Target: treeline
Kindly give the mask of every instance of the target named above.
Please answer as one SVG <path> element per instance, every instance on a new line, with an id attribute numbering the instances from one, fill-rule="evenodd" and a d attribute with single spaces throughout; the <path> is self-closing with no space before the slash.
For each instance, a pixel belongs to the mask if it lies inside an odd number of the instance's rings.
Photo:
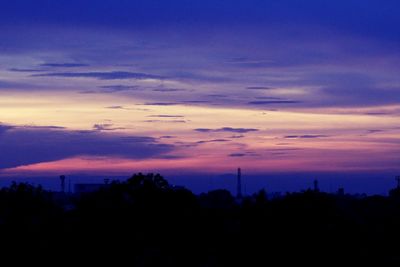
<path id="1" fill-rule="evenodd" d="M 288 194 L 280 198 L 268 199 L 265 190 L 237 201 L 227 190 L 216 190 L 196 196 L 187 189 L 172 186 L 160 175 L 135 174 L 125 182 L 115 181 L 96 192 L 78 195 L 52 193 L 31 185 L 14 183 L 0 191 L 0 251 L 3 259 L 12 256 L 13 261 L 26 260 L 34 264 L 57 261 L 61 263 L 80 264 L 84 263 L 117 266 L 281 266 L 289 264 L 325 265 L 362 264 L 387 266 L 400 264 L 398 242 L 400 235 L 400 199 L 395 189 L 390 197 L 376 196 L 361 198 L 310 191 Z"/>

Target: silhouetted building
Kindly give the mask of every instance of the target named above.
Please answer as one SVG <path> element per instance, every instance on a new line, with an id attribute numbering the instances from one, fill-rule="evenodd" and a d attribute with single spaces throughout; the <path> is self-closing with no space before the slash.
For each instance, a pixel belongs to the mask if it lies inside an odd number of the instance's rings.
<path id="1" fill-rule="evenodd" d="M 60 178 L 61 185 L 61 189 L 60 192 L 65 193 L 65 179 L 66 179 L 65 175 L 61 175 Z"/>
<path id="2" fill-rule="evenodd" d="M 241 168 L 238 168 L 237 173 L 237 198 L 240 198 L 238 199 L 242 198 L 242 191 L 241 176 Z"/>

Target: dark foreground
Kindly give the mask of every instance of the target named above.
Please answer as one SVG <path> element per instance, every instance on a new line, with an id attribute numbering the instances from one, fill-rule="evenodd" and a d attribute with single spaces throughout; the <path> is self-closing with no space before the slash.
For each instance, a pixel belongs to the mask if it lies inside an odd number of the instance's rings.
<path id="1" fill-rule="evenodd" d="M 361 198 L 335 195 L 311 191 L 289 194 L 279 199 L 267 200 L 265 192 L 261 191 L 257 194 L 239 201 L 235 200 L 228 191 L 218 190 L 197 196 L 185 189 L 170 186 L 161 176 L 138 174 L 124 182 L 114 182 L 95 193 L 83 194 L 79 196 L 56 194 L 25 184 L 14 184 L 0 191 L 0 227 L 2 260 L 9 258 L 16 262 L 22 260 L 30 262 L 32 266 L 37 263 L 42 264 L 49 262 L 54 264 L 67 263 L 78 265 L 86 263 L 91 267 L 101 263 L 107 266 L 283 266 L 289 264 L 302 264 L 323 266 L 330 265 L 340 266 L 351 264 L 359 266 L 363 264 L 382 266 L 400 265 L 400 198 L 396 197 L 397 191 L 393 190 L 390 197 L 377 196 Z"/>

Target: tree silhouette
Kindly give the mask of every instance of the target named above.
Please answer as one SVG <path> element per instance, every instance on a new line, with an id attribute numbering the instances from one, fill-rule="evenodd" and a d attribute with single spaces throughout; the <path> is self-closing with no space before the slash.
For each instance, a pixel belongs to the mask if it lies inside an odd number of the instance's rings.
<path id="1" fill-rule="evenodd" d="M 321 265 L 329 260 L 330 264 L 339 265 L 344 262 L 354 264 L 399 265 L 400 261 L 396 246 L 392 246 L 400 237 L 400 202 L 396 190 L 392 190 L 389 197 L 380 196 L 354 197 L 350 195 L 340 196 L 312 190 L 291 193 L 279 198 L 268 199 L 264 189 L 237 202 L 228 190 L 214 190 L 197 196 L 185 188 L 172 186 L 160 174 L 147 174 L 137 173 L 125 181 L 113 181 L 95 192 L 71 196 L 47 191 L 40 187 L 22 183 L 14 183 L 0 190 L 0 248 L 4 255 L 16 251 L 21 254 L 29 252 L 39 255 L 44 252 L 63 258 L 67 257 L 75 262 L 82 259 L 89 259 L 92 264 L 103 264 L 107 262 L 114 265 L 127 262 L 134 266 L 257 266 L 265 264 L 293 264 Z M 65 209 L 65 203 L 73 207 Z"/>

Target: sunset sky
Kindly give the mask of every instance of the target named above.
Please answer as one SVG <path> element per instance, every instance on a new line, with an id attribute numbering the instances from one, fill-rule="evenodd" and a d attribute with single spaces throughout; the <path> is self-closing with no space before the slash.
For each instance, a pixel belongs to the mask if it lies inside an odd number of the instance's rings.
<path id="1" fill-rule="evenodd" d="M 135 172 L 160 172 L 170 176 L 188 174 L 208 176 L 234 172 L 240 165 L 249 176 L 326 173 L 338 173 L 350 179 L 366 172 L 392 180 L 400 170 L 400 2 L 393 0 L 339 0 L 335 1 L 299 0 L 201 0 L 145 0 L 141 1 L 113 0 L 82 1 L 74 0 L 13 0 L 2 3 L 0 10 L 0 177 L 53 177 L 59 175 L 128 175 Z"/>

